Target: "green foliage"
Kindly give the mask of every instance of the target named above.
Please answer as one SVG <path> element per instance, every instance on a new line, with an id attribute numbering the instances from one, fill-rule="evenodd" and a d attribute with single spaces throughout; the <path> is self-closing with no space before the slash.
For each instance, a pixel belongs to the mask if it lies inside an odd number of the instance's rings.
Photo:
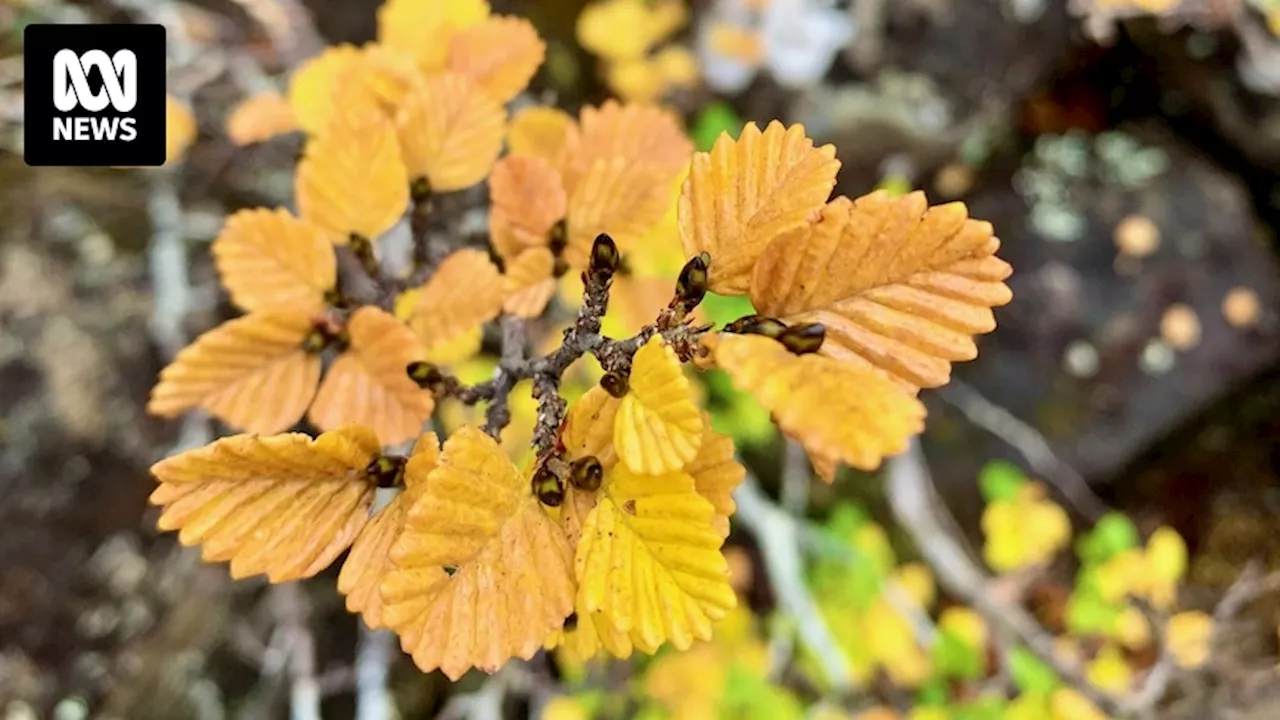
<path id="1" fill-rule="evenodd" d="M 1018 490 L 1025 485 L 1028 481 L 1022 470 L 1015 465 L 1006 461 L 998 460 L 986 463 L 980 471 L 978 479 L 979 489 L 985 501 L 989 503 L 996 502 L 1013 502 L 1017 495 Z"/>
<path id="2" fill-rule="evenodd" d="M 741 118 L 731 106 L 721 101 L 709 103 L 697 116 L 690 127 L 690 134 L 698 151 L 709 151 L 722 133 L 727 133 L 735 139 L 743 126 L 743 122 Z"/>
<path id="3" fill-rule="evenodd" d="M 1085 565 L 1095 565 L 1103 563 L 1124 551 L 1138 546 L 1140 542 L 1138 530 L 1129 518 L 1119 513 L 1113 512 L 1104 516 L 1095 524 L 1094 528 L 1080 537 L 1076 546 L 1077 554 Z"/>
<path id="4" fill-rule="evenodd" d="M 1015 686 L 1025 693 L 1049 693 L 1061 686 L 1061 680 L 1055 672 L 1046 664 L 1025 648 L 1019 647 L 1010 652 L 1008 658 L 1009 671 Z"/>

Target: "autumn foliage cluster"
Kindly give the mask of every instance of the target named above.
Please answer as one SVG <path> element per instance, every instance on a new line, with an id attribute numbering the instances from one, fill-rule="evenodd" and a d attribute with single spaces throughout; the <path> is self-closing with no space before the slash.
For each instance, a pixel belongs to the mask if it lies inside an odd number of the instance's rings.
<path id="1" fill-rule="evenodd" d="M 724 134 L 708 153 L 694 153 L 676 115 L 655 106 L 609 103 L 571 115 L 546 106 L 507 111 L 542 63 L 544 44 L 526 20 L 491 15 L 483 0 L 389 0 L 380 10 L 377 43 L 330 48 L 295 71 L 286 95 L 253 97 L 228 122 L 245 143 L 296 130 L 307 136 L 295 183 L 296 210 L 257 208 L 231 215 L 212 249 L 223 286 L 244 314 L 201 335 L 163 370 L 148 409 L 164 417 L 201 409 L 241 432 L 155 464 L 160 525 L 240 577 L 263 573 L 273 583 L 312 577 L 346 553 L 337 587 L 369 626 L 392 628 L 419 667 L 456 677 L 562 644 L 587 657 L 602 649 L 618 657 L 706 640 L 736 601 L 721 548 L 735 507 L 731 494 L 744 475 L 731 439 L 714 431 L 700 401 L 695 372 L 718 367 L 761 404 L 829 482 L 841 464 L 872 470 L 923 428 L 918 390 L 946 383 L 951 363 L 976 357 L 975 336 L 995 328 L 991 308 L 1011 300 L 990 224 L 968 218 L 963 204 L 929 207 L 922 194 L 831 198 L 839 166 L 833 146 L 817 147 L 800 126 L 748 124 L 736 139 Z M 442 232 L 437 210 L 446 196 L 487 191 L 487 232 L 483 246 Z M 757 312 L 716 329 L 697 307 L 707 292 L 748 297 Z M 493 325 L 501 325 L 501 358 L 488 379 L 461 377 Z M 550 345 L 528 342 L 529 324 L 555 320 L 568 309 L 572 318 Z M 413 256 L 395 259 L 387 238 L 408 228 Z M 586 372 L 590 387 L 568 402 L 569 377 Z M 466 407 L 462 423 L 443 420 L 446 402 Z M 303 419 L 321 434 L 287 432 Z"/>

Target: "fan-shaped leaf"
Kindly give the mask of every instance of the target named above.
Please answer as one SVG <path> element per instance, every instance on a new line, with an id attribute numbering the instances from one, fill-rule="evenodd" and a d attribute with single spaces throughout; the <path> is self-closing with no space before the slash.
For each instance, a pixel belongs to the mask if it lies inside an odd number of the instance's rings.
<path id="1" fill-rule="evenodd" d="M 504 311 L 514 316 L 524 318 L 535 318 L 540 316 L 556 290 L 556 283 L 553 277 L 554 258 L 550 250 L 544 247 L 535 247 L 524 251 L 512 262 L 508 264 L 504 277 L 504 290 L 507 296 L 504 306 Z"/>
<path id="2" fill-rule="evenodd" d="M 201 544 L 204 560 L 212 562 L 230 561 L 230 573 L 235 579 L 261 573 L 274 583 L 309 577 L 328 567 L 352 542 L 366 523 L 375 488 L 365 469 L 380 452 L 379 440 L 366 428 L 348 426 L 313 439 L 299 432 L 273 436 L 235 435 L 161 461 L 150 468 L 160 483 L 150 498 L 151 503 L 165 507 L 157 524 L 161 530 L 179 530 L 179 541 L 186 546 Z"/>
<path id="3" fill-rule="evenodd" d="M 665 175 L 654 167 L 638 166 L 626 158 L 599 159 L 590 165 L 569 198 L 567 214 L 568 243 L 562 256 L 573 268 L 585 268 L 594 238 L 601 233 L 608 233 L 625 253 L 663 216 L 667 199 Z"/>
<path id="4" fill-rule="evenodd" d="M 397 444 L 417 436 L 434 408 L 433 396 L 412 381 L 406 373 L 406 365 L 422 359 L 423 351 L 419 340 L 409 328 L 387 312 L 373 306 L 363 306 L 355 312 L 348 323 L 349 349 L 338 357 L 326 373 L 308 415 L 312 423 L 323 430 L 351 422 L 371 427 L 387 444 Z"/>
<path id="5" fill-rule="evenodd" d="M 378 42 L 415 57 L 422 72 L 429 74 L 444 70 L 451 38 L 459 31 L 479 23 L 489 17 L 491 6 L 484 0 L 387 0 L 377 10 Z"/>
<path id="6" fill-rule="evenodd" d="M 456 191 L 477 184 L 490 172 L 502 148 L 505 117 L 504 108 L 464 75 L 453 73 L 438 73 L 420 81 L 407 93 L 397 116 L 398 136 L 409 178 L 426 177 L 433 191 Z"/>
<path id="7" fill-rule="evenodd" d="M 567 200 L 561 177 L 546 161 L 537 157 L 510 155 L 497 162 L 489 181 L 491 207 L 490 220 L 491 240 L 496 251 L 508 262 L 514 261 L 528 249 L 549 246 L 551 229 L 565 217 Z"/>
<path id="8" fill-rule="evenodd" d="M 222 231 L 212 244 L 212 252 L 223 284 L 238 307 L 249 312 L 274 309 L 292 309 L 319 312 L 325 307 L 325 293 L 334 287 L 337 275 L 334 248 L 320 229 L 291 215 L 287 210 L 258 208 L 239 211 L 228 218 Z"/>
<path id="9" fill-rule="evenodd" d="M 396 567 L 385 577 L 382 588 L 385 622 L 400 635 L 402 645 L 424 672 L 439 668 L 453 680 L 473 667 L 492 673 L 511 657 L 530 658 L 572 611 L 574 590 L 570 550 L 557 525 L 530 493 L 529 484 L 494 439 L 475 428 L 463 428 L 447 440 L 438 466 L 430 473 L 424 491 L 414 498 L 406 524 L 390 553 Z"/>
<path id="10" fill-rule="evenodd" d="M 657 475 L 680 469 L 695 457 L 703 437 L 703 419 L 694 398 L 693 389 L 674 351 L 655 335 L 635 355 L 630 377 L 629 390 L 621 400 L 615 421 L 613 441 L 619 457 L 628 468 L 637 473 Z"/>
<path id="11" fill-rule="evenodd" d="M 689 178 L 679 203 L 681 235 L 686 255 L 691 258 L 706 250 L 711 256 L 710 289 L 720 294 L 743 294 L 749 289 L 756 261 L 769 243 L 784 232 L 801 226 L 824 203 L 832 190 L 840 164 L 831 145 L 815 148 L 800 124 L 786 128 L 775 120 L 762 133 L 754 123 L 747 123 L 737 141 L 723 134 L 709 153 L 695 153 Z"/>
<path id="12" fill-rule="evenodd" d="M 994 255 L 999 246 L 989 223 L 968 219 L 964 204 L 954 203 L 929 208 L 922 192 L 895 198 L 881 190 L 853 202 L 837 197 L 812 221 L 770 242 L 755 270 L 750 297 L 759 312 L 791 322 L 821 322 L 827 329 L 821 353 L 862 367 L 879 369 L 908 391 L 945 384 L 950 376 L 950 362 L 973 359 L 978 352 L 972 335 L 993 331 L 996 322 L 990 308 L 1008 303 L 1012 294 L 1003 281 L 1012 273 L 1009 265 Z"/>
<path id="13" fill-rule="evenodd" d="M 597 384 L 589 390 L 568 409 L 561 439 L 568 459 L 574 460 L 594 455 L 608 472 L 618 460 L 613 444 L 615 421 L 621 401 L 611 395 Z"/>
<path id="14" fill-rule="evenodd" d="M 278 92 L 266 91 L 251 96 L 245 99 L 234 108 L 225 121 L 225 131 L 235 145 L 243 146 L 264 141 L 276 136 L 298 130 L 299 126 L 288 100 Z"/>
<path id="15" fill-rule="evenodd" d="M 878 373 L 815 354 L 794 355 L 776 340 L 757 335 L 721 335 L 715 345 L 715 358 L 719 367 L 727 372 L 737 387 L 751 394 L 772 413 L 780 429 L 801 443 L 811 456 L 824 464 L 820 467 L 833 468 L 835 459 L 864 470 L 876 470 L 884 456 L 905 451 L 909 438 L 923 430 L 924 408 L 917 399 L 902 391 Z"/>
<path id="16" fill-rule="evenodd" d="M 580 114 L 580 149 L 578 154 L 584 167 L 599 159 L 625 158 L 632 163 L 654 166 L 672 176 L 689 164 L 693 146 L 675 114 L 653 105 L 639 104 L 621 104 L 614 100 L 609 100 L 599 107 L 584 107 Z M 663 183 L 668 182 L 670 178 L 664 176 Z"/>
<path id="17" fill-rule="evenodd" d="M 687 649 L 695 639 L 710 639 L 712 623 L 737 603 L 728 579 L 728 565 L 720 551 L 722 539 L 711 525 L 715 512 L 710 503 L 695 492 L 693 477 L 681 471 L 656 476 L 635 474 L 619 463 L 606 478 L 599 502 L 586 521 L 575 557 L 575 570 L 579 585 L 578 608 L 589 616 L 600 613 L 614 630 L 628 634 L 637 647 L 649 653 L 668 640 L 678 649 Z"/>
<path id="18" fill-rule="evenodd" d="M 383 607 L 380 591 L 381 580 L 393 566 L 389 557 L 390 549 L 403 528 L 415 493 L 423 490 L 428 474 L 438 464 L 440 451 L 439 438 L 433 433 L 426 433 L 418 439 L 404 468 L 405 488 L 371 519 L 356 539 L 338 577 L 337 588 L 344 595 L 347 610 L 361 615 L 367 627 L 377 629 L 385 626 L 382 619 Z"/>
<path id="19" fill-rule="evenodd" d="M 463 30 L 454 36 L 449 47 L 448 68 L 473 79 L 493 98 L 502 102 L 508 101 L 525 89 L 544 60 L 546 46 L 531 23 L 523 18 L 498 16 L 489 18 Z"/>
<path id="20" fill-rule="evenodd" d="M 731 494 L 745 477 L 745 469 L 736 459 L 733 439 L 712 429 L 710 416 L 703 411 L 703 438 L 697 454 L 683 469 L 694 478 L 696 492 L 711 503 L 717 513 L 712 524 L 723 538 L 729 534 L 729 519 L 737 508 Z"/>
<path id="21" fill-rule="evenodd" d="M 332 241 L 345 244 L 353 232 L 373 241 L 398 221 L 406 210 L 409 198 L 409 181 L 391 121 L 379 116 L 338 112 L 330 123 L 330 132 L 310 139 L 297 169 L 295 192 L 302 217 L 328 232 Z"/>
<path id="22" fill-rule="evenodd" d="M 505 300 L 502 277 L 485 252 L 474 248 L 457 250 L 447 257 L 437 269 L 430 281 L 419 290 L 409 324 L 429 348 L 434 348 L 494 318 L 500 311 Z"/>
<path id="23" fill-rule="evenodd" d="M 301 418 L 315 393 L 321 370 L 320 358 L 303 350 L 303 343 L 312 329 L 312 316 L 305 312 L 290 311 L 249 315 L 231 320 L 201 335 L 163 370 L 148 402 L 148 412 L 170 418 L 192 408 L 202 408 L 235 428 L 266 434 L 282 431 Z"/>
<path id="24" fill-rule="evenodd" d="M 547 162 L 550 166 L 558 171 L 562 169 L 568 156 L 576 152 L 579 142 L 576 120 L 558 108 L 543 106 L 532 106 L 515 113 L 512 117 L 508 129 L 508 146 L 511 154 L 517 156 L 537 157 Z"/>
<path id="25" fill-rule="evenodd" d="M 348 131 L 348 127 L 332 124 L 345 116 L 364 117 L 370 115 L 388 116 L 417 77 L 417 72 L 411 57 L 382 46 L 370 45 L 360 48 L 347 44 L 328 47 L 323 52 L 300 65 L 291 77 L 288 92 L 290 116 L 303 130 L 312 135 Z"/>

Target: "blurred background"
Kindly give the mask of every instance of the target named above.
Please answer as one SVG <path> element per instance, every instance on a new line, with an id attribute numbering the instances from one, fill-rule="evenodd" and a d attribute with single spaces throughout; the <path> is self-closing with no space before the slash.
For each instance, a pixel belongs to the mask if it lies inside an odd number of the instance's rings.
<path id="1" fill-rule="evenodd" d="M 680 112 L 700 149 L 749 120 L 802 122 L 816 141 L 835 143 L 842 163 L 839 193 L 922 188 L 933 202 L 959 200 L 997 228 L 1015 296 L 974 362 L 957 365 L 953 384 L 922 395 L 931 413 L 921 447 L 942 503 L 974 546 L 991 542 L 994 485 L 1037 481 L 1082 534 L 1113 508 L 1143 537 L 1165 525 L 1184 539 L 1188 555 L 1177 607 L 1202 610 L 1233 633 L 1196 673 L 1177 673 L 1142 710 L 1154 717 L 1277 718 L 1280 710 L 1276 665 L 1280 544 L 1280 284 L 1275 224 L 1280 214 L 1280 1 L 1253 0 L 690 0 L 649 48 L 642 62 L 612 54 L 628 30 L 616 11 L 583 30 L 583 0 L 492 0 L 493 10 L 530 18 L 548 44 L 547 59 L 522 101 L 576 108 L 615 96 L 664 102 Z M 243 207 L 288 203 L 301 139 L 293 134 L 251 144 L 227 118 L 246 96 L 286 88 L 290 69 L 329 44 L 373 40 L 377 0 L 0 0 L 0 718 L 287 718 L 298 642 L 306 642 L 325 717 L 355 717 L 363 646 L 375 647 L 391 702 L 403 717 L 523 717 L 543 710 L 558 717 L 793 717 L 956 708 L 1002 682 L 1011 697 L 1041 687 L 1024 672 L 1012 679 L 986 658 L 984 638 L 961 673 L 931 651 L 929 669 L 915 673 L 870 644 L 894 642 L 844 622 L 837 598 L 867 573 L 795 557 L 810 605 L 779 604 L 778 568 L 759 552 L 767 521 L 734 528 L 729 551 L 748 614 L 727 641 L 682 662 L 629 660 L 589 672 L 547 659 L 503 675 L 499 686 L 473 674 L 457 685 L 418 672 L 384 637 L 363 633 L 332 588 L 332 575 L 276 593 L 258 581 L 235 582 L 155 530 L 148 465 L 219 431 L 203 418 L 162 422 L 143 409 L 158 370 L 191 338 L 232 314 L 207 252 L 227 213 Z M 22 162 L 22 28 L 32 22 L 159 22 L 169 26 L 170 162 L 160 169 L 29 168 Z M 902 527 L 880 480 L 855 473 L 787 495 L 788 453 L 763 416 L 723 383 L 711 383 L 712 403 L 756 475 L 765 519 L 777 508 L 877 558 L 873 576 L 909 586 L 920 528 Z M 1053 634 L 1071 634 L 1079 581 L 1071 558 L 1000 580 Z M 796 607 L 821 617 L 855 671 L 833 689 Z M 1160 666 L 1158 644 L 1133 642 L 1116 657 L 1136 688 Z M 929 590 L 921 604 L 972 602 Z M 873 607 L 881 584 L 850 605 Z M 759 652 L 764 659 L 743 670 L 732 662 Z M 1076 648 L 1097 660 L 1099 643 Z"/>

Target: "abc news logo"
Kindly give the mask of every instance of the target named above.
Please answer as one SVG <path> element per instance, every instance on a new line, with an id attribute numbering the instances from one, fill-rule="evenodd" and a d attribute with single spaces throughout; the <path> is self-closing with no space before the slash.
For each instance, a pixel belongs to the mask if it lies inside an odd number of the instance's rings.
<path id="1" fill-rule="evenodd" d="M 67 25 L 35 24 L 26 27 L 24 38 L 24 159 L 32 166 L 159 166 L 165 161 L 165 82 L 166 36 L 162 25 Z"/>

